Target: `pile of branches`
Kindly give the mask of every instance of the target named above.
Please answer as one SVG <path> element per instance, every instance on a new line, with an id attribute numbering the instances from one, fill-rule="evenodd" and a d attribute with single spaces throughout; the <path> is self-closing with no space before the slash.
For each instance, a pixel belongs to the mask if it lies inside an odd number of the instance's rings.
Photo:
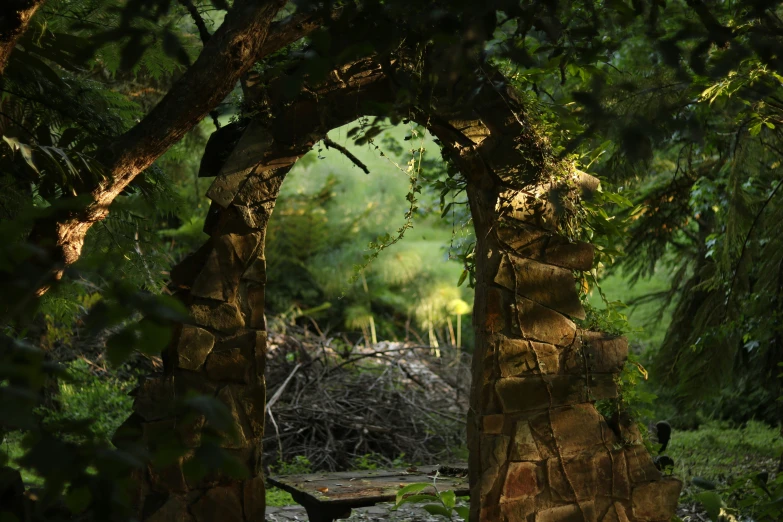
<path id="1" fill-rule="evenodd" d="M 294 333 L 289 329 L 285 335 L 270 335 L 266 374 L 268 391 L 267 420 L 264 442 L 265 462 L 269 464 L 291 462 L 297 457 L 307 457 L 313 470 L 335 471 L 355 468 L 358 462 L 371 463 L 383 467 L 401 463 L 430 464 L 446 462 L 457 458 L 455 454 L 466 444 L 465 421 L 470 383 L 469 357 L 456 351 L 446 351 L 441 358 L 431 355 L 429 347 L 387 341 L 373 346 L 349 346 L 321 336 Z"/>

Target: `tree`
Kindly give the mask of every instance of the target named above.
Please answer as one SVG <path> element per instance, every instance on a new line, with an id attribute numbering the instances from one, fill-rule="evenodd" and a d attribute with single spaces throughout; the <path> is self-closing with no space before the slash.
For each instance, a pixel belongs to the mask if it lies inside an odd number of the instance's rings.
<path id="1" fill-rule="evenodd" d="M 193 486 L 179 472 L 191 454 L 176 462 L 161 487 L 156 468 L 139 480 L 141 496 L 149 483 L 166 492 L 163 504 L 147 503 L 149 510 L 206 513 L 218 506 L 238 520 L 263 512 L 255 448 L 263 428 L 263 359 L 265 324 L 263 316 L 263 232 L 285 171 L 327 131 L 364 114 L 416 120 L 438 137 L 448 157 L 460 170 L 478 235 L 473 261 L 476 289 L 474 318 L 477 336 L 468 438 L 471 451 L 472 516 L 477 520 L 518 519 L 537 512 L 552 517 L 667 519 L 680 489 L 676 480 L 661 480 L 633 429 L 619 417 L 612 431 L 590 402 L 616 395 L 614 376 L 622 366 L 626 349 L 621 340 L 577 329 L 571 318 L 584 317 L 571 272 L 593 268 L 593 250 L 584 240 L 586 199 L 597 190 L 595 180 L 578 172 L 570 155 L 593 136 L 610 135 L 631 165 L 648 160 L 655 142 L 641 121 L 617 120 L 609 109 L 618 90 L 638 88 L 617 82 L 616 89 L 604 89 L 618 54 L 640 42 L 627 36 L 643 27 L 653 39 L 659 35 L 663 8 L 659 2 L 597 6 L 592 2 L 400 2 L 371 5 L 347 3 L 336 19 L 312 34 L 305 53 L 292 53 L 262 62 L 259 81 L 244 81 L 250 116 L 238 138 L 214 149 L 234 152 L 224 161 L 215 161 L 219 174 L 208 195 L 214 204 L 206 225 L 211 241 L 172 271 L 172 283 L 192 315 L 167 351 L 167 376 L 149 382 L 136 398 L 137 413 L 117 440 L 119 446 L 146 437 L 155 426 L 181 426 L 188 451 L 207 453 L 221 447 L 245 464 L 249 477 L 201 475 Z M 108 204 L 150 163 L 221 100 L 262 53 L 272 19 L 284 2 L 236 2 L 197 60 L 144 120 L 96 155 L 106 167 L 107 180 L 81 192 L 92 197 L 86 208 L 58 212 L 35 227 L 36 241 L 52 249 L 56 273 L 79 256 L 86 229 L 106 215 Z M 215 394 L 233 412 L 234 440 L 193 442 L 191 425 L 154 408 L 166 398 L 199 388 Z M 564 83 L 572 74 L 594 83 L 593 88 L 567 93 L 581 110 L 576 120 L 586 131 L 570 141 L 552 143 L 528 109 L 539 92 L 555 99 L 550 86 Z M 742 45 L 702 2 L 674 3 L 666 14 L 696 14 L 701 25 L 678 19 L 699 44 L 692 50 L 694 64 L 713 46 Z M 746 50 L 773 66 L 780 55 L 769 51 L 767 25 L 752 26 Z M 678 42 L 663 41 L 659 53 L 682 75 Z M 536 77 L 527 94 L 508 88 L 517 69 Z M 768 6 L 753 4 L 741 20 L 765 19 Z M 559 505 L 539 505 L 537 495 L 545 490 Z M 378 128 L 370 123 L 356 138 L 370 140 Z M 182 489 L 202 492 L 198 500 L 179 493 Z M 593 367 L 578 358 L 585 353 L 593 354 Z M 590 433 L 576 438 L 576 426 Z"/>
<path id="2" fill-rule="evenodd" d="M 36 11 L 44 2 L 44 0 L 10 0 L 0 13 L 0 79 L 7 65 L 8 59 L 18 40 L 26 30 L 32 18 Z"/>

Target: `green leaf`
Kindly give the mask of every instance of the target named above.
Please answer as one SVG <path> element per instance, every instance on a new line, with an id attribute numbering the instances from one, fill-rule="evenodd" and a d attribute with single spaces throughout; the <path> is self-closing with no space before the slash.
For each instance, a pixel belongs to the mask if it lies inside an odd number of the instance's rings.
<path id="1" fill-rule="evenodd" d="M 406 495 L 418 493 L 430 485 L 427 483 L 413 483 L 400 489 L 397 493 L 396 496 L 395 504 L 400 504 L 401 501 Z"/>
<path id="2" fill-rule="evenodd" d="M 428 512 L 433 515 L 438 515 L 443 516 L 451 520 L 451 515 L 452 513 L 450 509 L 448 509 L 441 505 L 435 504 L 429 504 L 422 507 Z"/>
<path id="3" fill-rule="evenodd" d="M 459 278 L 457 286 L 461 286 L 464 282 L 468 275 L 468 270 L 463 270 L 463 271 Z"/>
<path id="4" fill-rule="evenodd" d="M 412 494 L 414 495 L 409 495 L 402 499 L 396 506 L 400 506 L 404 504 L 411 503 L 416 504 L 426 502 L 437 502 L 439 497 L 429 494 Z"/>
<path id="5" fill-rule="evenodd" d="M 454 491 L 449 490 L 441 493 L 440 496 L 441 502 L 448 508 L 453 508 L 456 503 L 456 496 Z"/>
<path id="6" fill-rule="evenodd" d="M 695 496 L 696 500 L 702 504 L 710 517 L 713 521 L 717 522 L 719 519 L 721 508 L 726 507 L 722 499 L 719 494 L 713 491 L 705 491 Z"/>
<path id="7" fill-rule="evenodd" d="M 65 502 L 69 510 L 73 513 L 81 513 L 90 505 L 92 498 L 89 488 L 85 486 L 80 486 L 82 487 L 73 488 L 69 490 L 65 498 Z"/>
<path id="8" fill-rule="evenodd" d="M 458 506 L 460 507 L 455 507 L 454 509 L 461 518 L 465 521 L 469 521 L 470 514 L 470 510 L 469 507 L 465 506 Z"/>

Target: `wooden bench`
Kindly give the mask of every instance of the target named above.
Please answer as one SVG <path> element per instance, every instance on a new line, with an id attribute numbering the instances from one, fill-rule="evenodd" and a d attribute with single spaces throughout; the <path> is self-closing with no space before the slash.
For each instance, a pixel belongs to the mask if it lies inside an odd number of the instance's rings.
<path id="1" fill-rule="evenodd" d="M 453 490 L 458 496 L 469 495 L 469 490 L 466 464 L 445 466 L 424 466 L 405 470 L 401 469 L 323 473 L 269 477 L 269 483 L 290 493 L 295 501 L 305 508 L 310 522 L 328 522 L 349 517 L 353 508 L 372 506 L 381 502 L 394 502 L 399 489 L 409 484 L 425 482 L 434 483 L 439 491 Z M 429 487 L 421 493 L 434 493 L 433 487 Z"/>

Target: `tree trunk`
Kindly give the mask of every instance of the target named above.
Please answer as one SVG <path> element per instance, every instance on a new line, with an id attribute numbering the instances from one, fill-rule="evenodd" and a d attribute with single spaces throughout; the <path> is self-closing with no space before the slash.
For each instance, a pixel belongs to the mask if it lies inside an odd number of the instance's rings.
<path id="1" fill-rule="evenodd" d="M 99 155 L 105 168 L 105 180 L 91 192 L 91 202 L 79 211 L 59 212 L 37 223 L 32 234 L 33 242 L 47 250 L 49 263 L 54 267 L 38 290 L 38 295 L 45 293 L 53 280 L 59 279 L 64 268 L 79 259 L 87 232 L 93 224 L 105 218 L 113 201 L 135 178 L 178 141 L 228 95 L 240 79 L 256 61 L 309 33 L 319 24 L 311 15 L 300 15 L 278 25 L 270 31 L 272 20 L 286 2 L 285 0 L 241 0 L 236 2 L 219 29 L 212 36 L 195 62 L 177 81 L 156 107 L 140 122 Z"/>
<path id="2" fill-rule="evenodd" d="M 1 79 L 10 56 L 18 40 L 27 28 L 32 17 L 36 11 L 44 2 L 44 0 L 4 0 L 4 7 L 0 7 L 0 77 Z"/>

